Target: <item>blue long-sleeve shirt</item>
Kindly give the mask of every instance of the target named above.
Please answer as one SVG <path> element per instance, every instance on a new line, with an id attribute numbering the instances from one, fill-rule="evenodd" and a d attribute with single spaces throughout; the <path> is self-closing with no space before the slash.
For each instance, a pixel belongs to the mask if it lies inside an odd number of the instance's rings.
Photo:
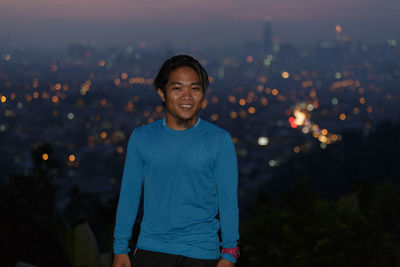
<path id="1" fill-rule="evenodd" d="M 236 247 L 238 238 L 238 212 L 237 189 L 238 181 L 236 153 L 230 135 L 224 130 L 209 122 L 200 119 L 196 125 L 186 130 L 175 130 L 167 126 L 163 120 L 159 120 L 147 125 L 136 128 L 129 138 L 116 219 L 116 224 L 114 232 L 114 254 L 123 254 L 129 252 L 128 244 L 131 237 L 133 225 L 136 219 L 141 193 L 142 184 L 144 183 L 144 213 L 140 229 L 137 247 L 142 249 L 173 254 L 202 259 L 220 259 L 220 246 L 228 248 Z M 235 262 L 231 255 L 222 254 L 222 258 Z M 217 234 L 220 227 L 222 243 Z M 219 212 L 219 220 L 215 217 Z"/>

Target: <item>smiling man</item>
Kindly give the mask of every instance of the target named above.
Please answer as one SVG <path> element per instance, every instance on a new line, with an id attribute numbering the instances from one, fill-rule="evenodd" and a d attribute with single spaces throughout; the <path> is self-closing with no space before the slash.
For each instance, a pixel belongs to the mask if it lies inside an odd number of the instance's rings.
<path id="1" fill-rule="evenodd" d="M 136 217 L 143 184 L 144 204 L 144 213 L 136 248 L 132 262 L 133 267 L 233 267 L 240 253 L 237 246 L 239 221 L 238 216 L 237 187 L 238 183 L 236 154 L 230 135 L 224 130 L 215 125 L 200 118 L 199 114 L 208 84 L 208 75 L 199 62 L 192 57 L 185 55 L 178 55 L 167 60 L 162 66 L 154 82 L 155 87 L 166 109 L 166 118 L 134 129 L 129 139 L 116 218 L 116 224 L 114 232 L 114 260 L 113 267 L 131 267 L 131 261 L 128 256 L 128 245 Z M 221 229 L 221 241 L 218 233 Z"/>

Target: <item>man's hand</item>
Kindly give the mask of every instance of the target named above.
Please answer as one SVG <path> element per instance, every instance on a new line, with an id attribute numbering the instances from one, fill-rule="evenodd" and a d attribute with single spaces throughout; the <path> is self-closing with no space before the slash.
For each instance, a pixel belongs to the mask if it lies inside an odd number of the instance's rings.
<path id="1" fill-rule="evenodd" d="M 234 267 L 234 263 L 230 261 L 224 259 L 220 259 L 217 265 L 217 267 Z"/>
<path id="2" fill-rule="evenodd" d="M 112 267 L 131 267 L 130 259 L 129 258 L 128 254 L 116 254 L 114 257 L 114 259 Z"/>

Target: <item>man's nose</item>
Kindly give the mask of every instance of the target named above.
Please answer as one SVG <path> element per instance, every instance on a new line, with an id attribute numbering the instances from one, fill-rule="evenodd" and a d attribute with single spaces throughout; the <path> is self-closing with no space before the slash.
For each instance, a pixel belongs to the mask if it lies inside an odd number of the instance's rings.
<path id="1" fill-rule="evenodd" d="M 184 88 L 182 91 L 182 97 L 185 98 L 190 98 L 192 97 L 192 93 L 190 88 Z"/>

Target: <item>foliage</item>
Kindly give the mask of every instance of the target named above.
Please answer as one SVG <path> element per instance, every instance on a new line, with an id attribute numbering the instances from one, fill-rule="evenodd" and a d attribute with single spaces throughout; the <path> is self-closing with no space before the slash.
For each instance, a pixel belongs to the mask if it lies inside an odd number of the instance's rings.
<path id="1" fill-rule="evenodd" d="M 41 143 L 32 147 L 31 153 L 33 165 L 27 173 L 9 175 L 7 180 L 0 183 L 0 209 L 3 219 L 0 224 L 0 249 L 3 256 L 1 266 L 15 266 L 16 262 L 20 261 L 44 267 L 49 266 L 67 267 L 74 266 L 77 248 L 74 229 L 86 221 L 91 227 L 99 244 L 100 252 L 112 252 L 112 238 L 115 214 L 116 200 L 102 201 L 99 197 L 87 192 L 82 192 L 75 186 L 66 194 L 70 201 L 63 210 L 56 210 L 56 200 L 57 188 L 53 182 L 61 172 L 60 163 L 54 158 L 52 146 L 46 143 Z M 42 158 L 46 153 L 48 157 L 47 161 Z"/>
<path id="2" fill-rule="evenodd" d="M 55 160 L 44 164 L 36 159 L 44 153 L 52 153 L 47 144 L 36 147 L 32 150 L 32 154 L 35 164 L 31 170 L 30 174 L 22 174 L 10 175 L 7 182 L 0 184 L 0 211 L 3 218 L 0 224 L 0 249 L 2 252 L 2 266 L 15 266 L 16 261 L 23 261 L 42 266 L 68 266 L 68 261 L 63 251 L 62 246 L 57 237 L 56 232 L 55 198 L 56 190 L 49 172 L 57 173 L 58 164 Z"/>
<path id="3" fill-rule="evenodd" d="M 389 184 L 382 185 L 369 197 L 370 205 L 361 209 L 359 204 L 366 194 L 363 190 L 369 190 L 365 186 L 360 189 L 358 193 L 345 196 L 337 201 L 329 201 L 318 198 L 309 188 L 305 180 L 295 185 L 292 191 L 281 197 L 275 202 L 261 201 L 254 209 L 254 218 L 242 224 L 241 231 L 241 239 L 242 255 L 238 266 L 292 266 L 297 267 L 328 266 L 398 266 L 400 262 L 398 257 L 400 221 L 400 190 Z"/>

